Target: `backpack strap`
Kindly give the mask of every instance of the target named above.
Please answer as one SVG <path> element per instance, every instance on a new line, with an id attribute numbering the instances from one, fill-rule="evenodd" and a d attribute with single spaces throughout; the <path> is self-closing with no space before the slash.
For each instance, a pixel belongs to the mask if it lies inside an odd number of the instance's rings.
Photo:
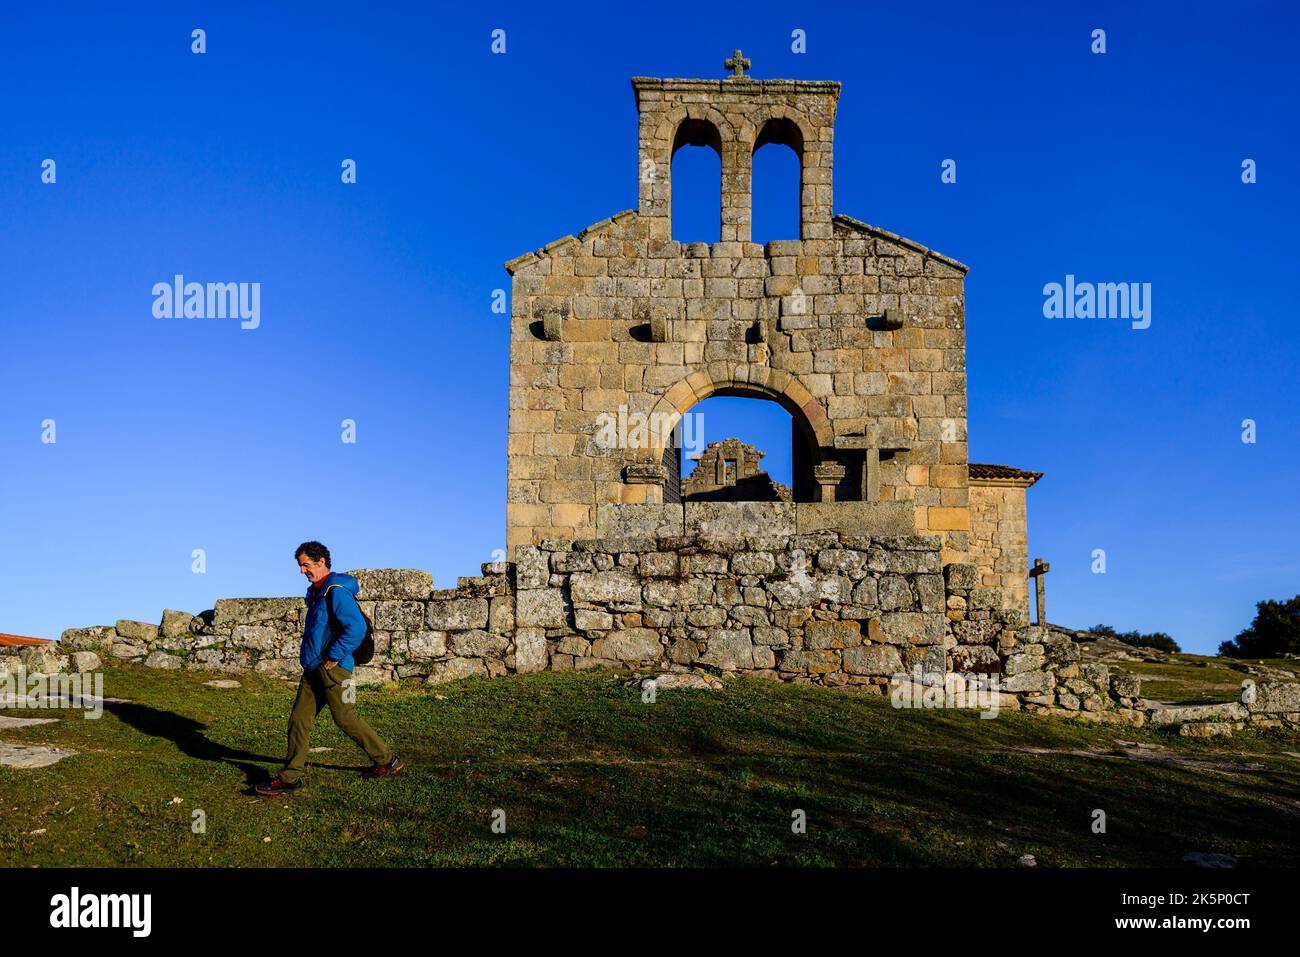
<path id="1" fill-rule="evenodd" d="M 338 582 L 328 585 L 322 597 L 327 607 L 327 612 L 332 620 L 337 620 L 329 600 L 329 592 L 333 589 L 342 587 Z"/>
<path id="2" fill-rule="evenodd" d="M 328 599 L 328 595 L 329 591 L 335 588 L 342 588 L 343 586 L 337 583 L 328 586 L 323 596 L 327 609 L 327 613 L 333 621 L 338 621 L 337 617 L 334 613 Z M 371 620 L 362 610 L 361 615 L 365 624 L 365 628 L 363 636 L 363 640 L 370 635 L 373 627 Z M 360 612 L 359 601 L 358 603 L 358 608 Z"/>

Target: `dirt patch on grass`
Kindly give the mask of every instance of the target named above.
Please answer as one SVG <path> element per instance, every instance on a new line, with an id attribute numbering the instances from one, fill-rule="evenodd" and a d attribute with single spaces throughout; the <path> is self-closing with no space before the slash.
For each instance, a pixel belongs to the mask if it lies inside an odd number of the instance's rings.
<path id="1" fill-rule="evenodd" d="M 1013 747 L 1008 750 L 1022 753 L 1075 756 L 1107 760 L 1122 760 L 1206 770 L 1240 773 L 1267 772 L 1272 770 L 1262 763 L 1253 761 L 1218 761 L 1182 756 L 1160 745 L 1145 744 L 1129 742 L 1118 742 L 1113 750 L 1071 748 L 1059 749 L 1036 747 Z"/>

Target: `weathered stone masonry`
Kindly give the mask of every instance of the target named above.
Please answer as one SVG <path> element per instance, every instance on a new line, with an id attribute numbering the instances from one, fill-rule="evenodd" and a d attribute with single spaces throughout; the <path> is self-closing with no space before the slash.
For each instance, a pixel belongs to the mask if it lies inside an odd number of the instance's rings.
<path id="1" fill-rule="evenodd" d="M 817 506 L 776 503 L 702 503 L 673 506 L 617 506 L 605 512 L 606 538 L 549 541 L 517 549 L 517 562 L 485 565 L 481 577 L 462 579 L 457 589 L 433 590 L 429 574 L 410 570 L 357 570 L 361 605 L 376 627 L 377 658 L 357 672 L 365 684 L 410 677 L 436 682 L 477 674 L 625 667 L 683 672 L 698 667 L 791 681 L 883 691 L 892 675 L 918 667 L 939 678 L 954 664 L 971 673 L 995 673 L 1015 643 L 993 589 L 977 589 L 974 566 L 941 563 L 939 538 L 906 534 L 876 537 L 824 527 Z M 226 599 L 199 617 L 169 610 L 160 625 L 129 621 L 64 633 L 62 651 L 86 651 L 156 667 L 263 673 L 296 678 L 304 602 L 298 598 Z M 1042 680 L 1021 679 L 1027 690 L 1044 691 Z M 627 537 L 626 531 L 647 528 L 651 536 Z"/>
<path id="2" fill-rule="evenodd" d="M 377 657 L 355 676 L 364 685 L 399 679 L 434 684 L 475 675 L 491 677 L 544 670 L 635 669 L 656 674 L 704 670 L 884 694 L 899 675 L 950 686 L 966 676 L 998 675 L 1001 707 L 1121 721 L 1300 724 L 1300 684 L 1262 682 L 1241 704 L 1156 711 L 1140 698 L 1139 679 L 1081 659 L 1080 646 L 1067 635 L 1027 624 L 1023 610 L 1003 608 L 1001 589 L 980 586 L 980 568 L 970 563 L 943 563 L 939 536 L 902 533 L 879 535 L 826 525 L 827 509 L 820 503 L 690 503 L 683 505 L 609 506 L 601 510 L 601 534 L 592 539 L 550 540 L 517 548 L 516 561 L 483 566 L 483 575 L 462 579 L 455 589 L 434 590 L 429 573 L 415 570 L 359 570 L 360 602 L 376 629 Z M 62 643 L 0 657 L 3 667 L 58 668 L 74 657 L 79 671 L 97 668 L 99 658 L 163 668 L 297 676 L 304 603 L 298 598 L 224 599 L 202 615 L 165 611 L 160 625 L 131 621 L 64 632 Z M 848 504 L 848 512 L 874 521 L 865 503 Z"/>
<path id="3" fill-rule="evenodd" d="M 594 441 L 598 416 L 626 411 L 672 420 L 709 395 L 730 394 L 777 400 L 794 419 L 794 500 L 905 502 L 913 531 L 939 533 L 947 559 L 965 557 L 968 529 L 963 265 L 913 242 L 831 211 L 833 127 L 839 83 L 736 78 L 721 81 L 633 79 L 640 119 L 639 206 L 509 262 L 512 283 L 508 543 L 536 544 L 546 538 L 591 539 L 601 504 L 664 502 L 663 437 L 654 432 L 648 447 L 607 449 Z M 699 142 L 718 148 L 722 161 L 721 242 L 683 244 L 671 240 L 671 159 L 680 145 Z M 751 156 L 764 143 L 786 144 L 801 158 L 802 236 L 761 245 L 749 242 Z"/>
<path id="4" fill-rule="evenodd" d="M 1026 492 L 1043 474 L 1003 466 L 972 463 L 969 468 L 969 503 L 971 518 L 971 531 L 969 541 L 969 560 L 981 568 L 980 586 L 1000 588 L 1009 606 L 1027 611 L 1029 602 L 1026 574 L 1028 556 Z"/>
<path id="5" fill-rule="evenodd" d="M 506 263 L 512 279 L 507 531 L 509 545 L 594 537 L 602 505 L 680 502 L 680 460 L 664 443 L 666 430 L 696 404 L 716 394 L 775 400 L 792 415 L 793 501 L 875 503 L 884 529 L 905 511 L 910 532 L 941 535 L 944 561 L 976 561 L 989 587 L 1003 587 L 1012 607 L 1026 606 L 1024 567 L 1011 567 L 1025 549 L 1024 500 L 971 477 L 975 469 L 1018 470 L 967 462 L 964 278 L 968 267 L 925 246 L 833 211 L 833 133 L 840 86 L 836 82 L 756 79 L 734 74 L 723 80 L 633 78 L 638 115 L 638 206 Z M 712 146 L 721 157 L 720 243 L 682 243 L 672 240 L 672 158 L 685 144 Z M 793 149 L 800 162 L 800 236 L 761 245 L 750 242 L 752 156 L 766 144 Z M 600 421 L 640 416 L 650 429 L 612 448 L 601 436 Z"/>

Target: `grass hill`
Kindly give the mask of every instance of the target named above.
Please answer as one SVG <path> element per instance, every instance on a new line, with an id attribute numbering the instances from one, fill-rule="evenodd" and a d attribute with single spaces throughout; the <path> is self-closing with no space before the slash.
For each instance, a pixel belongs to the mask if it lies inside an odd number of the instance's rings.
<path id="1" fill-rule="evenodd" d="M 79 752 L 45 769 L 0 768 L 0 861 L 5 866 L 664 865 L 1012 866 L 1028 853 L 1042 866 L 1177 866 L 1187 853 L 1228 853 L 1245 865 L 1294 864 L 1300 852 L 1300 745 L 1277 732 L 1243 732 L 1226 741 L 1188 740 L 1167 732 L 1005 712 L 990 721 L 973 712 L 897 710 L 885 698 L 742 678 L 728 679 L 722 690 L 660 690 L 655 704 L 644 703 L 624 672 L 549 673 L 418 688 L 363 689 L 361 712 L 410 762 L 392 781 L 365 781 L 357 774 L 367 759 L 322 713 L 312 745 L 329 747 L 309 764 L 305 790 L 276 799 L 251 796 L 250 786 L 274 773 L 283 757 L 293 683 L 242 674 L 240 689 L 220 690 L 203 686 L 214 675 L 133 668 L 107 670 L 104 693 L 132 703 L 107 704 L 100 720 L 84 720 L 78 711 L 3 710 L 15 717 L 59 717 L 58 723 L 0 730 L 4 743 L 51 745 Z M 807 812 L 807 834 L 792 833 L 792 812 Z M 492 833 L 493 809 L 505 810 L 506 832 Z M 206 814 L 206 834 L 190 831 L 195 809 Z M 1106 812 L 1106 833 L 1092 832 L 1097 809 Z"/>

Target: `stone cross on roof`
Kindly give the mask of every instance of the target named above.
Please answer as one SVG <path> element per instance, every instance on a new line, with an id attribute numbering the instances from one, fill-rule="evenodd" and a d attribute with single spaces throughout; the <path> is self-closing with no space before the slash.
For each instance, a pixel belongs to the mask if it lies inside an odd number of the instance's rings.
<path id="1" fill-rule="evenodd" d="M 740 49 L 736 49 L 731 57 L 727 59 L 724 63 L 725 68 L 733 71 L 731 78 L 736 78 L 743 77 L 745 69 L 751 68 L 751 59 L 743 57 Z"/>

